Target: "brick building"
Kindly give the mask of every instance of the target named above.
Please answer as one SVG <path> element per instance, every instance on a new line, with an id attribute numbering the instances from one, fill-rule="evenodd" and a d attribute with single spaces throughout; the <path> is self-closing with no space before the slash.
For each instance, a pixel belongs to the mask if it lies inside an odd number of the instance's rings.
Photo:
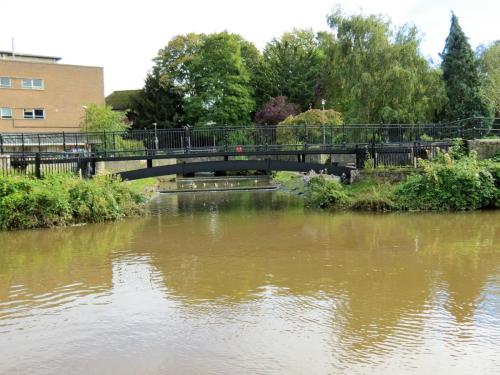
<path id="1" fill-rule="evenodd" d="M 99 67 L 58 64 L 60 58 L 56 57 L 22 54 L 0 51 L 0 133 L 41 132 L 70 132 L 79 131 L 80 122 L 85 115 L 85 105 L 92 104 L 104 104 L 103 68 Z"/>

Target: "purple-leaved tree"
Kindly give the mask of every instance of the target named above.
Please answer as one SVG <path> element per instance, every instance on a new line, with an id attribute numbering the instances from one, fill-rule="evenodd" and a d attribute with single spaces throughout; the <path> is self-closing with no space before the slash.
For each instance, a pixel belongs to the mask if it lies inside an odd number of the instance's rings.
<path id="1" fill-rule="evenodd" d="M 255 118 L 255 123 L 262 125 L 275 125 L 286 119 L 288 116 L 292 115 L 294 116 L 300 113 L 300 106 L 297 104 L 287 102 L 287 98 L 284 96 L 278 96 L 271 99 L 263 105 L 261 109 L 256 113 Z"/>

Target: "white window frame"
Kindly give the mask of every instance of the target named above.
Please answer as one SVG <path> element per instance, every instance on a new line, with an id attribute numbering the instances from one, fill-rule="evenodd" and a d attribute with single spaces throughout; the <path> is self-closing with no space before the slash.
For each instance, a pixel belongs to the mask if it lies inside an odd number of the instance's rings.
<path id="1" fill-rule="evenodd" d="M 22 89 L 37 90 L 44 90 L 44 80 L 39 78 L 22 78 L 21 81 L 21 85 Z M 37 81 L 38 79 L 41 83 L 41 85 L 40 86 L 36 86 L 34 85 L 34 81 Z"/>
<path id="2" fill-rule="evenodd" d="M 24 108 L 23 111 L 23 119 L 32 120 L 43 120 L 46 118 L 45 115 L 45 109 L 41 108 Z M 39 117 L 36 116 L 35 111 L 42 111 L 42 117 L 38 116 Z M 31 112 L 31 116 L 27 116 L 26 112 Z"/>
<path id="3" fill-rule="evenodd" d="M 0 84 L 0 88 L 11 88 L 12 86 L 12 79 L 9 77 L 0 77 Z M 8 80 L 8 85 L 2 84 L 2 81 L 1 80 Z"/>
<path id="4" fill-rule="evenodd" d="M 5 107 L 1 107 L 0 110 L 0 119 L 12 119 L 13 117 L 12 113 L 12 109 L 10 108 Z M 6 116 L 4 114 L 4 110 L 8 110 L 10 113 L 10 115 Z"/>

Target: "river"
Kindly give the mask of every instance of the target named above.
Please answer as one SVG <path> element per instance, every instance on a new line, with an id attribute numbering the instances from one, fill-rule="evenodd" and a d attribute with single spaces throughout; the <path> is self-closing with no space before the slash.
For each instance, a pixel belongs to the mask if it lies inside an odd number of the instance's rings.
<path id="1" fill-rule="evenodd" d="M 261 192 L 192 193 L 159 195 L 151 202 L 151 216 L 112 223 L 67 228 L 0 233 L 0 373 L 39 374 L 157 374 L 479 374 L 498 374 L 500 363 L 500 212 L 367 214 L 350 212 L 328 213 L 303 209 L 300 198 L 267 191 Z"/>

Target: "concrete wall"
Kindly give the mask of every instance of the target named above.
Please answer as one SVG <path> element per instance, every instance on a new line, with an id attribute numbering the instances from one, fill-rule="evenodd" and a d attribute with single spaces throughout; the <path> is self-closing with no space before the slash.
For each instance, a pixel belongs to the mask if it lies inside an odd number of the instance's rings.
<path id="1" fill-rule="evenodd" d="M 479 159 L 484 159 L 493 157 L 495 154 L 500 153 L 500 139 L 485 139 L 481 140 L 470 140 L 466 141 L 467 145 L 469 151 L 476 151 Z"/>
<path id="2" fill-rule="evenodd" d="M 104 104 L 103 68 L 98 67 L 78 66 L 53 63 L 21 61 L 17 60 L 0 60 L 0 76 L 11 78 L 11 88 L 0 88 L 0 108 L 12 108 L 12 119 L 0 119 L 0 132 L 45 132 L 78 131 L 80 123 L 85 114 L 82 105 L 95 104 Z M 23 89 L 21 83 L 23 78 L 43 79 L 44 83 L 43 89 Z M 23 119 L 23 111 L 25 109 L 45 109 L 45 119 Z"/>
<path id="3" fill-rule="evenodd" d="M 128 171 L 145 168 L 147 167 L 147 160 L 131 160 L 129 161 L 116 161 L 96 162 L 96 174 L 100 175 L 107 174 L 113 174 Z M 161 160 L 153 160 L 153 167 L 165 165 L 171 165 L 176 163 L 176 159 L 163 159 Z"/>

